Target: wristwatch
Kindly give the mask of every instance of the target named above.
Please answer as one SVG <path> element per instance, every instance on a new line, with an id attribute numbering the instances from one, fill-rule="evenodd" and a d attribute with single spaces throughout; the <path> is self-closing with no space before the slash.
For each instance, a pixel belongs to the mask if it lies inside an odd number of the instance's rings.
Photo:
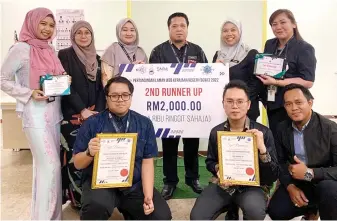
<path id="1" fill-rule="evenodd" d="M 309 182 L 313 179 L 314 175 L 312 170 L 308 168 L 305 173 L 304 175 L 304 179 L 305 181 L 309 181 Z"/>
<path id="2" fill-rule="evenodd" d="M 90 154 L 90 151 L 88 147 L 86 150 L 86 155 L 90 157 L 95 157 Z"/>

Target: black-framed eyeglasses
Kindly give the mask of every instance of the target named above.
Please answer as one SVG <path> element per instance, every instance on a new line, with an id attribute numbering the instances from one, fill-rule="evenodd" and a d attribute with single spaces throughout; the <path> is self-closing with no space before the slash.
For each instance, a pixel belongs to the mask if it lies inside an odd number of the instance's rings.
<path id="1" fill-rule="evenodd" d="M 130 99 L 132 95 L 133 94 L 126 93 L 122 93 L 124 94 L 117 94 L 107 95 L 112 102 L 116 102 L 121 98 L 122 101 L 126 101 L 130 100 Z"/>

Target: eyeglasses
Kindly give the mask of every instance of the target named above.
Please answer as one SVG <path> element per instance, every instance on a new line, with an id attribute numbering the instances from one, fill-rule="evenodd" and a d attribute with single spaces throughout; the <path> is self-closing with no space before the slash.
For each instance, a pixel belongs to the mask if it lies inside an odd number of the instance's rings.
<path id="1" fill-rule="evenodd" d="M 130 100 L 132 94 L 124 93 L 123 94 L 119 94 L 121 95 L 117 94 L 107 95 L 112 102 L 117 102 L 119 99 L 120 97 L 122 101 L 126 101 Z"/>
<path id="2" fill-rule="evenodd" d="M 237 107 L 241 107 L 247 102 L 249 101 L 247 100 L 248 101 L 240 100 L 236 100 L 238 101 L 231 100 L 228 100 L 224 101 L 225 104 L 232 107 L 233 107 L 235 103 Z"/>
<path id="3" fill-rule="evenodd" d="M 83 35 L 87 37 L 90 37 L 92 35 L 91 32 L 82 32 L 84 33 L 80 32 L 77 32 L 75 33 L 77 37 L 78 35 L 79 37 Z"/>

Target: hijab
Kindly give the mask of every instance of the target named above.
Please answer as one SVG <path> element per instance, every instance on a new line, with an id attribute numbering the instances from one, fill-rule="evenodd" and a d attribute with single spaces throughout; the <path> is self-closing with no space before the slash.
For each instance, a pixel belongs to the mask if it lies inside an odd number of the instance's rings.
<path id="1" fill-rule="evenodd" d="M 27 13 L 22 27 L 19 36 L 19 42 L 24 42 L 30 45 L 30 70 L 29 77 L 30 85 L 29 85 L 31 89 L 40 89 L 40 77 L 47 74 L 54 75 L 60 75 L 64 73 L 64 70 L 61 63 L 57 57 L 54 50 L 49 44 L 54 38 L 56 34 L 56 28 L 54 28 L 54 32 L 52 36 L 48 39 L 44 40 L 38 38 L 38 26 L 42 20 L 49 16 L 55 20 L 52 11 L 46 8 L 37 8 L 32 10 Z"/>
<path id="2" fill-rule="evenodd" d="M 124 18 L 126 19 L 122 19 L 116 26 L 116 36 L 118 40 L 119 43 L 123 45 L 123 46 L 126 50 L 130 57 L 131 59 L 136 52 L 138 48 L 139 42 L 139 35 L 138 30 L 134 21 L 128 18 Z M 129 22 L 134 26 L 136 33 L 136 39 L 134 43 L 130 45 L 126 45 L 121 39 L 121 33 L 123 26 L 128 22 Z"/>
<path id="3" fill-rule="evenodd" d="M 72 46 L 76 54 L 85 67 L 87 74 L 88 79 L 92 81 L 96 81 L 97 72 L 98 64 L 96 56 L 96 50 L 95 46 L 94 35 L 92 27 L 88 22 L 84 21 L 78 21 L 72 26 L 71 31 L 71 40 Z M 90 31 L 92 40 L 90 44 L 86 47 L 82 47 L 77 44 L 75 40 L 75 36 L 77 31 L 83 27 Z"/>
<path id="4" fill-rule="evenodd" d="M 242 39 L 242 27 L 241 22 L 237 21 L 233 19 L 228 19 L 222 24 L 221 28 L 220 41 L 220 47 L 221 49 L 218 54 L 218 59 L 220 59 L 224 61 L 224 63 L 229 63 L 230 67 L 234 66 L 241 62 L 247 55 L 250 50 L 249 46 L 244 43 Z M 237 44 L 236 44 L 232 46 L 227 45 L 222 39 L 222 36 L 223 28 L 226 23 L 231 23 L 236 26 L 239 32 L 239 36 L 240 38 Z M 233 60 L 235 60 L 238 62 L 233 62 Z"/>
<path id="5" fill-rule="evenodd" d="M 137 27 L 135 23 L 132 19 L 126 18 L 121 20 L 120 20 L 118 24 L 116 26 L 116 35 L 118 42 L 115 42 L 107 48 L 103 54 L 101 59 L 109 65 L 113 67 L 114 67 L 114 74 L 118 74 L 119 72 L 119 68 L 118 68 L 120 64 L 126 64 L 130 63 L 130 61 L 126 55 L 127 52 L 128 56 L 132 59 L 135 55 L 136 60 L 141 60 L 147 63 L 147 57 L 144 51 L 140 46 L 139 48 L 139 35 Z M 128 45 L 124 43 L 121 39 L 121 33 L 123 26 L 128 22 L 129 22 L 134 26 L 136 33 L 136 39 L 133 43 Z M 122 49 L 121 45 L 123 46 L 126 52 Z"/>

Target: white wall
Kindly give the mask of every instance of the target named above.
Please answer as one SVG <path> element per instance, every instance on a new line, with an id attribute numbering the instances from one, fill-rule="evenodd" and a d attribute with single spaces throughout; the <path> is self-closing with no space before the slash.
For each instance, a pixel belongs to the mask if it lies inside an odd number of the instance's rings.
<path id="1" fill-rule="evenodd" d="M 219 47 L 220 24 L 228 16 L 242 20 L 244 31 L 244 40 L 259 51 L 262 47 L 262 1 L 142 1 L 132 0 L 132 17 L 136 22 L 140 30 L 140 41 L 148 55 L 154 46 L 168 39 L 167 18 L 172 12 L 181 11 L 186 12 L 190 19 L 189 40 L 198 44 L 204 49 L 209 60 L 211 60 L 214 53 Z M 315 47 L 317 60 L 316 82 L 311 90 L 315 96 L 314 109 L 323 114 L 337 114 L 337 103 L 334 99 L 337 93 L 337 60 L 336 52 L 337 48 L 337 18 L 335 10 L 337 6 L 337 1 L 331 0 L 299 0 L 295 1 L 285 0 L 268 0 L 268 19 L 272 12 L 279 8 L 287 8 L 293 11 L 298 22 L 299 29 L 303 37 Z M 15 29 L 19 33 L 26 12 L 32 8 L 41 6 L 50 8 L 55 13 L 57 9 L 65 8 L 70 9 L 84 9 L 85 17 L 92 25 L 95 31 L 97 50 L 103 50 L 116 39 L 115 34 L 115 27 L 120 18 L 126 17 L 126 0 L 105 1 L 101 0 L 52 0 L 48 1 L 42 0 L 11 0 L 0 4 L 0 58 L 1 64 L 9 48 L 13 43 L 13 33 Z M 268 38 L 274 37 L 269 25 L 267 23 Z M 200 149 L 205 150 L 205 141 Z"/>
<path id="2" fill-rule="evenodd" d="M 95 43 L 97 50 L 102 51 L 114 41 L 116 41 L 115 26 L 120 19 L 127 16 L 126 13 L 126 0 L 116 0 L 112 1 L 96 0 L 48 0 L 50 1 L 42 0 L 14 0 L 2 3 L 2 10 L 1 17 L 3 18 L 2 23 L 2 37 L 1 46 L 2 60 L 6 54 L 9 48 L 13 43 L 13 34 L 15 29 L 19 35 L 26 13 L 30 10 L 37 7 L 46 7 L 53 11 L 56 15 L 56 9 L 84 9 L 85 20 L 90 22 L 95 32 Z"/>
<path id="3" fill-rule="evenodd" d="M 314 109 L 324 115 L 337 115 L 337 103 L 336 99 L 337 93 L 337 20 L 336 12 L 337 6 L 337 1 L 333 0 L 295 0 L 268 0 L 268 18 L 276 10 L 280 8 L 287 8 L 293 12 L 298 23 L 299 30 L 303 38 L 312 45 L 315 49 L 317 61 L 316 78 L 313 88 L 311 90 L 314 96 Z M 268 26 L 268 38 L 273 38 L 274 36 L 269 25 Z"/>
<path id="4" fill-rule="evenodd" d="M 190 21 L 189 34 L 189 40 L 198 44 L 203 48 L 210 63 L 216 50 L 218 50 L 220 45 L 220 27 L 226 17 L 231 17 L 241 20 L 243 24 L 245 41 L 253 47 L 259 50 L 262 48 L 262 2 L 256 1 L 132 1 L 132 17 L 135 21 L 140 31 L 140 41 L 141 45 L 149 55 L 153 47 L 168 39 L 167 20 L 168 16 L 177 11 L 185 12 L 189 17 Z M 96 46 L 100 53 L 116 39 L 115 34 L 115 27 L 120 18 L 126 17 L 126 0 L 113 1 L 77 0 L 61 0 L 48 2 L 44 0 L 17 0 L 3 3 L 2 24 L 3 36 L 1 55 L 6 56 L 9 47 L 13 44 L 13 34 L 15 29 L 19 33 L 26 13 L 31 9 L 37 7 L 46 7 L 50 9 L 55 13 L 57 9 L 84 9 L 85 19 L 91 23 L 95 32 Z M 206 150 L 207 141 L 206 140 L 201 143 L 201 150 Z"/>
<path id="5" fill-rule="evenodd" d="M 220 33 L 221 25 L 227 17 L 231 17 L 235 19 L 241 20 L 243 28 L 243 37 L 246 43 L 258 50 L 262 50 L 262 13 L 263 5 L 261 1 L 173 1 L 169 1 L 162 0 L 158 1 L 132 1 L 132 17 L 136 23 L 140 33 L 140 44 L 149 56 L 153 48 L 159 44 L 169 39 L 167 20 L 170 15 L 175 12 L 184 12 L 189 17 L 190 25 L 188 31 L 188 40 L 201 46 L 205 53 L 210 63 L 215 53 L 220 47 Z M 200 139 L 200 150 L 207 151 L 208 139 Z M 161 140 L 158 139 L 159 150 L 161 150 Z M 179 151 L 183 150 L 182 141 L 179 146 Z"/>
<path id="6" fill-rule="evenodd" d="M 262 15 L 263 5 L 262 1 L 202 1 L 132 1 L 132 17 L 135 21 L 140 31 L 140 43 L 149 56 L 151 51 L 155 46 L 169 39 L 167 20 L 172 13 L 179 12 L 184 12 L 189 17 L 190 25 L 188 31 L 188 40 L 201 46 L 205 52 L 209 62 L 211 62 L 215 52 L 220 49 L 220 35 L 221 25 L 228 16 L 241 21 L 243 28 L 243 35 L 244 41 L 252 47 L 258 50 L 262 49 Z"/>

